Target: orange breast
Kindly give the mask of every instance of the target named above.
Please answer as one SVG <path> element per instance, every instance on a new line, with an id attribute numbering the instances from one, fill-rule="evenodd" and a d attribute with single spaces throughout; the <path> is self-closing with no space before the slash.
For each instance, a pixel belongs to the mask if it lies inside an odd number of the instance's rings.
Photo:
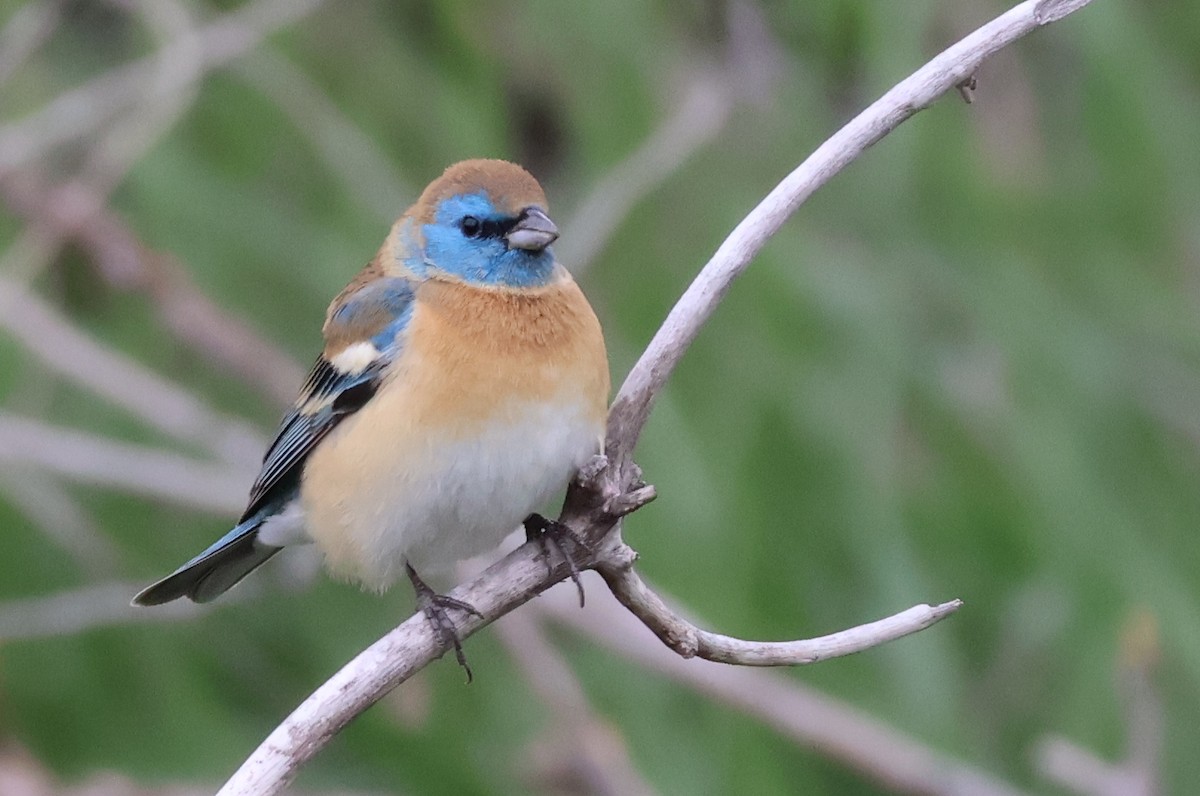
<path id="1" fill-rule="evenodd" d="M 589 412 L 601 423 L 606 411 L 609 383 L 607 356 L 600 327 L 592 309 L 573 280 L 563 271 L 559 280 L 543 288 L 517 291 L 480 288 L 456 282 L 430 280 L 421 284 L 403 358 L 410 364 L 396 372 L 394 378 L 410 380 L 413 415 L 438 426 L 470 426 L 470 418 L 495 419 L 509 406 L 560 400 L 585 401 Z"/>

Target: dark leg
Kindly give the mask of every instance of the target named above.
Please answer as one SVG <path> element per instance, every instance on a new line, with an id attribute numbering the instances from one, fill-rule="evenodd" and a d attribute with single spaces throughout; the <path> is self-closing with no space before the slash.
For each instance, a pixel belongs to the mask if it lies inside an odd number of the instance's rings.
<path id="1" fill-rule="evenodd" d="M 454 608 L 481 618 L 484 616 L 470 604 L 445 595 L 438 594 L 419 577 L 411 565 L 406 560 L 405 569 L 414 589 L 418 608 L 424 613 L 429 623 L 444 649 L 453 648 L 457 662 L 466 670 L 468 685 L 473 681 L 473 673 L 466 660 L 460 640 L 452 622 L 446 612 L 447 608 Z"/>
<path id="2" fill-rule="evenodd" d="M 542 552 L 540 556 L 546 559 L 548 569 L 550 569 L 549 556 L 551 546 L 563 557 L 570 569 L 570 576 L 578 590 L 581 609 L 585 603 L 585 595 L 578 566 L 562 544 L 563 537 L 569 537 L 574 543 L 588 551 L 590 545 L 569 526 L 535 513 L 530 515 L 523 521 L 528 541 L 539 543 Z"/>

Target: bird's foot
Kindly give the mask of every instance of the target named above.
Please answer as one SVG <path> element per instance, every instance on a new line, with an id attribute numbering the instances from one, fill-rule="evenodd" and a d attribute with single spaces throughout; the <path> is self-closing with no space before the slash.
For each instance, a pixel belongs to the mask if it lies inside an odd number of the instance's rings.
<path id="1" fill-rule="evenodd" d="M 406 572 L 413 586 L 416 597 L 417 606 L 424 614 L 427 620 L 444 649 L 453 648 L 457 662 L 465 670 L 468 684 L 473 681 L 473 673 L 467 662 L 460 639 L 453 623 L 447 613 L 447 609 L 457 609 L 484 619 L 482 614 L 471 604 L 446 595 L 438 594 L 419 577 L 411 565 L 405 562 Z"/>
<path id="2" fill-rule="evenodd" d="M 546 561 L 548 570 L 551 569 L 550 560 L 550 549 L 552 548 L 560 554 L 569 566 L 571 579 L 578 590 L 580 606 L 583 607 L 585 603 L 585 595 L 580 576 L 580 569 L 563 544 L 563 537 L 567 538 L 586 551 L 591 552 L 591 547 L 584 538 L 568 525 L 535 513 L 525 519 L 523 523 L 528 541 L 537 543 L 541 550 L 540 557 Z"/>

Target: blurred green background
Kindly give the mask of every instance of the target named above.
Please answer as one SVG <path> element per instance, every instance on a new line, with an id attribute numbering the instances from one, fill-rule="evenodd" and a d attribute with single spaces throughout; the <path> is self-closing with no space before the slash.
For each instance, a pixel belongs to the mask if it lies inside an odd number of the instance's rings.
<path id="1" fill-rule="evenodd" d="M 744 214 L 842 122 L 947 45 L 1008 7 L 984 0 L 738 2 L 202 2 L 141 0 L 0 4 L 0 705 L 0 749 L 38 761 L 62 787 L 114 770 L 134 782 L 215 788 L 304 695 L 411 610 L 405 590 L 380 598 L 315 575 L 306 556 L 283 557 L 211 610 L 160 614 L 125 609 L 134 587 L 164 574 L 226 530 L 253 475 L 256 455 L 317 348 L 325 304 L 377 248 L 389 224 L 449 162 L 492 155 L 524 162 L 544 184 L 563 235 L 557 254 L 576 272 L 605 326 L 618 384 L 685 285 Z M 1200 5 L 1184 0 L 1097 3 L 1007 49 L 983 67 L 973 105 L 950 95 L 900 128 L 819 192 L 767 246 L 693 346 L 656 409 L 637 456 L 661 497 L 626 524 L 643 573 L 720 632 L 776 639 L 820 635 L 923 603 L 962 598 L 966 607 L 938 627 L 876 650 L 785 674 L 1020 789 L 1059 794 L 1036 751 L 1057 735 L 1116 765 L 1130 756 L 1161 779 L 1160 793 L 1189 793 L 1200 776 L 1200 219 Z M 536 753 L 556 719 L 491 628 L 468 641 L 476 684 L 441 660 L 357 721 L 300 775 L 301 789 L 431 793 L 604 792 L 596 783 L 555 780 Z M 648 787 L 664 793 L 890 793 L 886 784 L 559 628 L 548 633 Z M 69 374 L 95 368 L 110 392 Z"/>

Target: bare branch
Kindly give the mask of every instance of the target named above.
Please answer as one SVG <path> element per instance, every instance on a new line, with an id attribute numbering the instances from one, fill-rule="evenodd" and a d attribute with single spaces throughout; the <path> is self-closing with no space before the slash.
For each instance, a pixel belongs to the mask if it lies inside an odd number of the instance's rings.
<path id="1" fill-rule="evenodd" d="M 219 796 L 265 796 L 281 792 L 296 775 L 302 765 L 322 749 L 345 725 L 422 667 L 445 654 L 423 614 L 417 613 L 360 653 L 304 701 L 266 739 L 220 790 Z M 526 544 L 486 569 L 478 578 L 451 591 L 449 596 L 473 605 L 483 616 L 465 615 L 456 625 L 456 631 L 463 639 L 568 576 L 569 569 L 561 560 L 550 567 L 539 557 L 536 546 Z"/>
<path id="2" fill-rule="evenodd" d="M 974 73 L 987 57 L 1042 25 L 1055 21 L 1086 5 L 1090 0 L 1027 0 L 955 44 L 885 94 L 826 141 L 745 217 L 727 238 L 675 305 L 620 389 L 610 413 L 606 451 L 615 465 L 611 477 L 626 478 L 633 451 L 655 400 L 673 370 L 734 282 L 765 243 L 809 196 L 881 138 Z"/>
<path id="3" fill-rule="evenodd" d="M 0 181 L 0 192 L 10 208 L 34 226 L 48 229 L 52 234 L 75 241 L 87 255 L 101 277 L 116 290 L 145 293 L 157 310 L 161 322 L 177 339 L 220 367 L 227 368 L 277 403 L 291 403 L 305 371 L 290 355 L 261 336 L 254 328 L 215 303 L 193 282 L 185 265 L 171 255 L 148 247 L 118 214 L 105 207 L 102 198 L 78 180 L 52 190 L 27 172 L 16 178 Z"/>
<path id="4" fill-rule="evenodd" d="M 178 0 L 134 0 L 133 6 L 160 40 L 162 48 L 143 95 L 134 111 L 120 117 L 92 146 L 79 178 L 105 199 L 121 183 L 128 172 L 191 106 L 198 91 L 198 83 L 205 70 L 204 58 L 189 9 Z"/>
<path id="5" fill-rule="evenodd" d="M 522 671 L 529 686 L 551 712 L 552 726 L 543 753 L 537 756 L 542 762 L 534 778 L 540 781 L 550 780 L 556 785 L 555 790 L 583 793 L 637 796 L 654 792 L 634 767 L 624 740 L 612 726 L 597 715 L 565 659 L 547 638 L 534 614 L 527 612 L 513 612 L 496 624 L 495 632 Z"/>
<path id="6" fill-rule="evenodd" d="M 133 493 L 220 514 L 237 514 L 244 507 L 245 485 L 253 470 L 254 459 L 245 460 L 240 468 L 230 464 L 210 465 L 179 455 L 137 445 L 120 442 L 78 431 L 62 428 L 0 412 L 0 463 L 46 470 L 75 481 L 117 488 Z"/>
<path id="7" fill-rule="evenodd" d="M 79 569 L 94 576 L 111 574 L 117 569 L 119 558 L 117 547 L 102 531 L 75 497 L 55 479 L 25 467 L 0 467 L 0 489 L 12 506 L 38 525 L 44 536 L 66 553 Z"/>
<path id="8" fill-rule="evenodd" d="M 638 204 L 723 131 L 738 101 L 766 102 L 778 70 L 779 52 L 760 9 L 746 1 L 728 4 L 729 48 L 723 63 L 714 68 L 689 64 L 687 84 L 671 93 L 682 96 L 668 116 L 651 132 L 638 148 L 598 181 L 563 225 L 567 233 L 556 246 L 561 257 L 575 275 L 587 271 L 622 222 Z"/>
<path id="9" fill-rule="evenodd" d="M 257 0 L 226 14 L 193 33 L 186 34 L 157 52 L 110 71 L 77 88 L 64 93 L 25 119 L 0 128 L 0 173 L 5 173 L 29 162 L 61 143 L 90 134 L 130 103 L 135 101 L 159 72 L 161 63 L 183 58 L 196 51 L 202 53 L 203 69 L 172 72 L 174 83 L 156 87 L 161 91 L 183 91 L 204 72 L 221 67 L 257 46 L 263 38 L 311 13 L 321 4 L 321 0 Z"/>
<path id="10" fill-rule="evenodd" d="M 18 8 L 0 32 L 0 86 L 7 82 L 31 54 L 37 50 L 53 33 L 61 18 L 65 0 L 50 0 L 45 2 L 27 4 Z"/>
<path id="11" fill-rule="evenodd" d="M 308 138 L 315 152 L 325 163 L 331 174 L 340 181 L 346 193 L 388 226 L 396 219 L 398 203 L 416 193 L 396 169 L 390 157 L 321 90 L 314 83 L 301 68 L 286 57 L 268 48 L 262 48 L 239 63 L 235 71 L 250 85 L 270 99 L 290 118 L 296 130 Z"/>
<path id="12" fill-rule="evenodd" d="M 1071 741 L 1058 735 L 1049 735 L 1042 739 L 1035 750 L 1035 764 L 1045 778 L 1082 796 L 1156 796 L 1161 790 L 1159 767 L 1165 732 L 1163 708 L 1153 677 L 1161 652 L 1156 618 L 1143 609 L 1134 613 L 1125 623 L 1117 663 L 1120 690 L 1124 701 L 1127 740 L 1124 762 L 1111 763 Z"/>
<path id="13" fill-rule="evenodd" d="M 702 71 L 693 77 L 677 107 L 634 152 L 600 179 L 563 226 L 568 233 L 558 245 L 561 257 L 573 273 L 579 274 L 587 269 L 620 224 L 638 202 L 680 168 L 696 152 L 715 137 L 724 126 L 733 106 L 733 88 L 720 76 Z"/>
<path id="14" fill-rule="evenodd" d="M 579 610 L 570 591 L 551 590 L 521 611 L 521 615 L 540 614 L 583 635 L 620 656 L 765 723 L 806 749 L 813 749 L 893 791 L 932 796 L 1020 796 L 1020 790 L 964 762 L 937 751 L 864 712 L 776 672 L 721 664 L 676 656 L 640 629 L 636 620 L 615 601 L 600 596 L 589 600 L 587 610 Z"/>
<path id="15" fill-rule="evenodd" d="M 1036 766 L 1046 779 L 1081 796 L 1147 796 L 1148 792 L 1140 773 L 1129 770 L 1126 766 L 1109 762 L 1069 740 L 1057 735 L 1047 735 L 1039 744 L 1035 754 Z"/>
<path id="16" fill-rule="evenodd" d="M 256 462 L 266 442 L 257 430 L 245 423 L 212 411 L 192 394 L 88 336 L 41 299 L 0 276 L 0 327 L 6 330 L 53 371 L 119 406 L 153 427 L 178 439 L 200 445 L 231 462 Z"/>
<path id="17" fill-rule="evenodd" d="M 7 203 L 29 221 L 29 227 L 6 254 L 4 271 L 10 276 L 7 292 L 15 294 L 56 255 L 64 241 L 74 239 L 92 256 L 102 275 L 120 289 L 143 289 L 155 300 L 165 324 L 189 345 L 269 391 L 272 398 L 289 402 L 303 375 L 302 369 L 246 326 L 224 313 L 196 288 L 174 259 L 150 251 L 105 204 L 108 196 L 128 170 L 189 106 L 197 84 L 210 65 L 207 36 L 219 35 L 251 45 L 278 23 L 277 14 L 262 2 L 251 4 L 197 34 L 184 3 L 139 0 L 136 6 L 165 43 L 156 55 L 136 63 L 148 86 L 129 97 L 140 105 L 122 118 L 92 147 L 80 177 L 53 191 L 28 174 L 0 181 Z M 290 20 L 290 9 L 281 16 Z"/>
<path id="18" fill-rule="evenodd" d="M 639 501 L 617 497 L 642 488 L 631 455 L 653 402 L 680 357 L 752 256 L 806 197 L 869 146 L 976 70 L 982 59 L 1043 23 L 1047 14 L 1065 15 L 1062 1 L 1029 0 L 952 47 L 889 92 L 829 140 L 777 188 L 733 232 L 681 298 L 622 387 L 609 416 L 608 451 L 616 457 L 598 489 L 575 485 L 569 492 L 561 519 L 594 544 L 591 551 L 576 550 L 586 567 L 623 566 L 620 558 L 605 558 L 621 550 L 619 519 L 608 507 L 619 505 L 635 508 Z M 281 791 L 303 766 L 347 723 L 422 666 L 443 653 L 426 619 L 418 613 L 364 651 L 310 696 L 278 726 L 224 786 L 220 795 L 268 796 Z M 451 596 L 476 607 L 481 615 L 465 615 L 455 627 L 460 638 L 465 638 L 568 575 L 566 562 L 539 560 L 531 545 L 523 545 L 472 581 L 452 591 Z M 929 612 L 954 610 L 951 604 Z"/>
<path id="19" fill-rule="evenodd" d="M 697 657 L 716 662 L 746 666 L 789 666 L 809 664 L 862 651 L 925 629 L 956 611 L 963 604 L 959 599 L 936 606 L 920 605 L 881 620 L 818 638 L 780 642 L 748 641 L 702 630 L 670 609 L 662 598 L 648 587 L 632 567 L 637 553 L 622 543 L 596 568 L 620 603 L 655 633 L 664 644 L 683 658 Z"/>
<path id="20" fill-rule="evenodd" d="M 178 784 L 162 784 L 148 785 L 110 771 L 98 771 L 81 779 L 73 778 L 70 784 L 63 782 L 40 761 L 7 737 L 0 747 L 0 792 L 9 796 L 209 796 L 213 790 L 208 787 L 195 787 Z M 379 792 L 347 791 L 306 791 L 296 791 L 292 796 L 382 796 Z"/>
<path id="21" fill-rule="evenodd" d="M 1161 778 L 1161 763 L 1166 733 L 1166 721 L 1163 701 L 1155 680 L 1155 674 L 1161 655 L 1161 644 L 1157 619 L 1147 610 L 1136 611 L 1127 621 L 1124 630 L 1118 662 L 1119 685 L 1124 704 L 1126 729 L 1126 752 L 1125 768 L 1140 781 L 1140 791 L 1130 790 L 1131 796 L 1155 796 L 1162 791 Z"/>
<path id="22" fill-rule="evenodd" d="M 176 621 L 209 612 L 212 608 L 185 602 L 178 602 L 164 606 L 165 610 L 149 612 L 130 605 L 130 597 L 144 587 L 142 583 L 110 582 L 42 597 L 34 597 L 0 603 L 0 641 L 8 641 L 69 635 L 97 627 L 136 621 Z"/>
<path id="23" fill-rule="evenodd" d="M 178 73 L 199 74 L 201 60 L 193 45 L 173 54 L 179 57 L 160 61 L 146 96 L 137 111 L 121 119 L 92 145 L 78 179 L 91 186 L 87 203 L 67 203 L 74 212 L 98 212 L 111 193 L 123 180 L 128 171 L 142 156 L 174 123 L 190 105 L 195 93 L 195 83 L 178 80 Z M 0 271 L 16 284 L 27 286 L 50 264 L 60 251 L 67 237 L 61 226 L 47 222 L 53 213 L 31 219 L 28 226 L 0 259 Z M 160 37 L 194 43 L 194 37 L 187 35 L 192 29 L 191 20 L 186 8 L 177 2 L 161 2 L 157 0 L 138 0 L 139 10 Z M 189 90 L 177 91 L 172 87 L 182 82 Z"/>

